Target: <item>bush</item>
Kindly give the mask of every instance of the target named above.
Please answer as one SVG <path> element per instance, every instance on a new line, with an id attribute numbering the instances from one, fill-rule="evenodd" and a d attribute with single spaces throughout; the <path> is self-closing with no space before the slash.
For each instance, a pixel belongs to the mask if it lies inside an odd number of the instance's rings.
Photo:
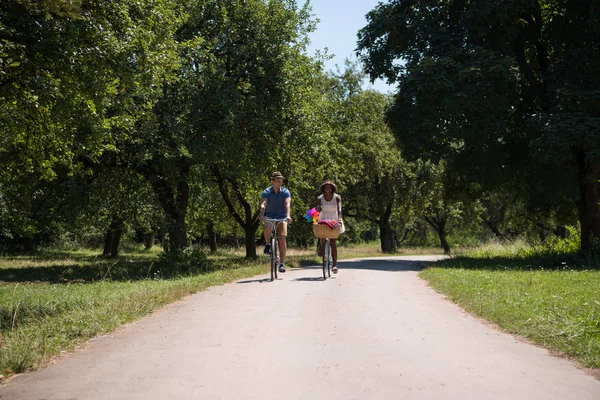
<path id="1" fill-rule="evenodd" d="M 166 250 L 160 254 L 156 263 L 159 269 L 159 273 L 168 277 L 179 276 L 183 276 L 199 274 L 210 272 L 214 270 L 214 266 L 204 251 L 200 248 L 196 246 L 190 246 L 182 250 L 176 251 Z"/>

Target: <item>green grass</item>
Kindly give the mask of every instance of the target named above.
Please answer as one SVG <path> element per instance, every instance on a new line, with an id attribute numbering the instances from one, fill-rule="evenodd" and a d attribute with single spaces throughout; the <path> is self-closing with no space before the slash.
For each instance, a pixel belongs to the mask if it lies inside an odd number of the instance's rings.
<path id="1" fill-rule="evenodd" d="M 132 321 L 182 297 L 209 287 L 267 272 L 267 266 L 262 259 L 251 262 L 233 257 L 224 260 L 214 259 L 213 271 L 202 274 L 164 279 L 153 263 L 157 253 L 126 253 L 117 261 L 100 258 L 88 252 L 48 252 L 32 257 L 0 257 L 0 375 L 9 376 L 14 373 L 38 368 L 44 365 L 51 357 L 74 348 L 93 336 L 111 331 L 124 323 Z"/>
<path id="2" fill-rule="evenodd" d="M 420 276 L 429 281 L 432 286 L 467 310 L 496 324 L 508 332 L 525 337 L 538 344 L 561 352 L 577 360 L 586 367 L 600 368 L 600 269 L 597 264 L 589 263 L 590 257 L 577 254 L 553 253 L 517 247 L 513 248 L 490 248 L 477 250 L 469 255 L 445 260 L 423 271 Z"/>

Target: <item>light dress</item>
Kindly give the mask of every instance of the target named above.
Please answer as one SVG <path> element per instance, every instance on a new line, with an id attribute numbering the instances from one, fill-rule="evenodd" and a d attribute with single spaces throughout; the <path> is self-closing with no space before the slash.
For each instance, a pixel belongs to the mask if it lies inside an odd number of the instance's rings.
<path id="1" fill-rule="evenodd" d="M 339 220 L 338 216 L 337 207 L 337 203 L 335 193 L 332 199 L 329 203 L 325 200 L 324 195 L 319 196 L 321 201 L 321 211 L 319 216 L 319 220 Z"/>

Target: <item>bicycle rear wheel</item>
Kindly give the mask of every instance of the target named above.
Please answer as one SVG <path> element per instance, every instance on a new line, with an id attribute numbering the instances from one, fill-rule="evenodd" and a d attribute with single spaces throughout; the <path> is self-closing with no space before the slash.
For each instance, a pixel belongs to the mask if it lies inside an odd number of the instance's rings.
<path id="1" fill-rule="evenodd" d="M 276 246 L 276 241 L 272 235 L 270 241 L 271 249 L 270 253 L 271 263 L 271 281 L 273 281 L 276 277 L 277 279 L 277 265 L 276 267 L 277 261 L 277 256 L 276 254 L 277 250 L 275 246 Z"/>
<path id="2" fill-rule="evenodd" d="M 278 270 L 280 262 L 280 258 L 279 247 L 278 239 L 277 238 L 274 240 L 275 250 L 275 256 L 274 271 L 275 277 L 277 280 L 278 274 Z"/>

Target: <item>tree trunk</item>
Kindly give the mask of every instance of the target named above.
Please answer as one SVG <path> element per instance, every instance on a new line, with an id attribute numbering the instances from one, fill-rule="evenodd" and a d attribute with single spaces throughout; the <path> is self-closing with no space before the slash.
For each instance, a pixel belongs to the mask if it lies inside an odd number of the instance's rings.
<path id="1" fill-rule="evenodd" d="M 112 236 L 111 248 L 110 253 L 111 258 L 117 258 L 119 254 L 119 247 L 120 241 L 122 234 L 122 230 L 123 232 L 122 226 L 119 226 L 114 232 Z"/>
<path id="2" fill-rule="evenodd" d="M 594 235 L 598 239 L 600 239 L 600 211 L 598 205 L 598 196 L 597 183 L 585 183 L 580 185 L 580 198 L 577 202 L 578 213 L 581 230 L 581 246 L 582 250 L 586 250 L 590 248 L 591 244 L 591 239 L 590 235 Z"/>
<path id="3" fill-rule="evenodd" d="M 244 227 L 245 235 L 246 258 L 256 258 L 257 254 L 256 253 L 256 241 L 255 237 L 256 237 L 257 226 L 254 224 L 249 224 Z"/>
<path id="4" fill-rule="evenodd" d="M 117 220 L 113 220 L 108 228 L 104 237 L 104 241 L 103 256 L 109 256 L 112 258 L 118 257 L 118 249 L 123 228 L 123 221 Z"/>
<path id="5" fill-rule="evenodd" d="M 395 233 L 391 227 L 389 221 L 380 222 L 380 239 L 381 249 L 383 253 L 392 253 L 396 251 L 396 244 L 394 239 Z"/>
<path id="6" fill-rule="evenodd" d="M 187 181 L 180 181 L 177 186 L 176 190 L 166 182 L 160 181 L 155 184 L 155 191 L 157 192 L 159 200 L 165 212 L 167 220 L 168 244 L 170 251 L 178 252 L 184 249 L 187 245 L 187 230 L 185 218 L 189 199 L 189 186 Z"/>
<path id="7" fill-rule="evenodd" d="M 503 241 L 507 239 L 505 235 L 501 233 L 496 223 L 490 220 L 487 220 L 486 223 L 491 230 L 497 238 Z"/>
<path id="8" fill-rule="evenodd" d="M 446 254 L 450 254 L 450 247 L 447 241 L 445 232 L 443 231 L 438 233 L 440 238 L 441 245 L 444 250 L 445 255 Z"/>
<path id="9" fill-rule="evenodd" d="M 170 215 L 171 218 L 169 230 L 169 247 L 171 251 L 177 252 L 183 250 L 187 245 L 187 230 L 185 220 L 185 213 L 179 210 Z"/>
<path id="10" fill-rule="evenodd" d="M 428 224 L 435 230 L 438 235 L 440 240 L 441 246 L 444 250 L 444 254 L 450 254 L 450 247 L 447 241 L 445 228 L 446 222 L 446 218 L 434 217 L 424 217 Z"/>
<path id="11" fill-rule="evenodd" d="M 153 247 L 155 240 L 156 236 L 156 232 L 154 231 L 151 232 L 146 234 L 144 240 L 145 249 L 148 250 L 149 250 Z"/>
<path id="12" fill-rule="evenodd" d="M 390 218 L 392 210 L 393 203 L 388 203 L 380 216 L 379 220 L 377 221 L 380 229 L 380 239 L 381 249 L 383 253 L 391 253 L 396 252 L 395 233 L 390 224 Z"/>
<path id="13" fill-rule="evenodd" d="M 407 240 L 408 236 L 412 230 L 413 229 L 407 228 L 409 229 L 405 229 L 405 231 L 401 239 L 400 239 L 396 236 L 395 235 L 396 245 L 396 249 L 397 249 L 402 246 L 405 241 Z"/>
<path id="14" fill-rule="evenodd" d="M 33 238 L 28 237 L 24 237 L 23 242 L 24 248 L 24 252 L 27 253 L 33 253 L 35 250 L 35 242 L 33 239 Z"/>
<path id="15" fill-rule="evenodd" d="M 246 258 L 256 258 L 256 249 L 255 234 L 260 224 L 259 217 L 259 211 L 258 207 L 254 208 L 246 199 L 239 187 L 235 178 L 227 178 L 221 174 L 218 166 L 214 165 L 212 171 L 217 183 L 222 197 L 230 213 L 238 224 L 241 226 L 245 233 L 246 253 Z M 240 215 L 233 204 L 232 198 L 236 199 L 239 205 L 243 208 L 244 214 Z M 229 183 L 231 190 L 227 186 Z"/>
<path id="16" fill-rule="evenodd" d="M 583 154 L 578 154 L 578 169 L 580 178 L 579 189 L 580 196 L 577 202 L 578 213 L 581 230 L 581 246 L 582 250 L 588 250 L 591 245 L 591 240 L 590 235 L 593 235 L 600 240 L 600 209 L 598 205 L 598 182 L 600 175 L 600 164 L 592 165 L 586 161 Z"/>
<path id="17" fill-rule="evenodd" d="M 112 227 L 109 227 L 106 232 L 104 238 L 104 246 L 102 255 L 105 256 L 109 256 L 111 251 L 111 245 L 113 241 L 113 232 L 111 228 Z"/>
<path id="18" fill-rule="evenodd" d="M 554 232 L 555 236 L 560 237 L 558 238 L 564 239 L 568 238 L 569 234 L 567 228 L 564 226 L 557 226 Z"/>
<path id="19" fill-rule="evenodd" d="M 217 249 L 217 246 L 216 233 L 214 230 L 214 222 L 210 219 L 207 223 L 206 227 L 208 236 L 208 240 L 210 249 L 210 253 L 212 254 L 216 253 Z"/>
<path id="20" fill-rule="evenodd" d="M 164 174 L 156 162 L 144 166 L 140 171 L 150 182 L 166 215 L 167 223 L 167 230 L 169 238 L 168 242 L 169 250 L 177 252 L 183 250 L 187 245 L 187 230 L 185 218 L 189 199 L 189 182 L 188 182 L 190 167 L 185 160 L 181 159 L 175 162 L 171 167 L 175 169 L 177 178 L 175 182 L 164 178 Z"/>

